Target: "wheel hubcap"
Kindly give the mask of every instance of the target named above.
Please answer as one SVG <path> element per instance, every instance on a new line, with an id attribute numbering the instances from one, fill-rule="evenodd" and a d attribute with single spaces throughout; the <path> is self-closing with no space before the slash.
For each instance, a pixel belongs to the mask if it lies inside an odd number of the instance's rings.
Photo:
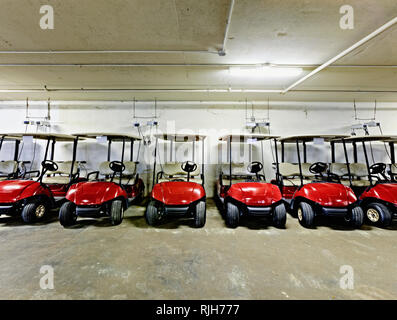
<path id="1" fill-rule="evenodd" d="M 379 214 L 376 209 L 371 208 L 367 210 L 367 216 L 370 221 L 374 223 L 378 222 L 379 220 Z"/>
<path id="2" fill-rule="evenodd" d="M 303 209 L 299 208 L 297 214 L 298 212 L 298 217 L 299 221 L 302 221 L 303 219 L 303 215 L 302 210 Z"/>
<path id="3" fill-rule="evenodd" d="M 36 217 L 39 218 L 43 217 L 45 213 L 45 207 L 44 205 L 40 205 L 36 208 L 35 213 Z"/>

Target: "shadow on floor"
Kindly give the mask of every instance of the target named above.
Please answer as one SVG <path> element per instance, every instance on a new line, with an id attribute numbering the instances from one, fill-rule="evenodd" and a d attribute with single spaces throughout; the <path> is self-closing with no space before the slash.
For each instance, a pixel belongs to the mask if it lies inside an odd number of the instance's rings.
<path id="1" fill-rule="evenodd" d="M 168 229 L 177 229 L 183 226 L 192 227 L 193 227 L 193 219 L 185 218 L 165 218 L 164 220 L 160 221 L 157 225 L 152 227 L 147 224 L 145 219 L 144 216 L 131 216 L 133 217 L 128 217 L 124 218 L 124 221 L 129 223 L 133 225 L 138 228 L 142 228 L 145 229 L 149 228 Z"/>
<path id="2" fill-rule="evenodd" d="M 59 223 L 58 220 L 58 215 L 54 212 L 50 212 L 52 213 L 45 217 L 43 219 L 30 224 L 23 221 L 20 215 L 16 216 L 4 216 L 0 217 L 0 225 L 2 225 L 12 227 L 36 226 L 42 226 L 54 223 Z"/>

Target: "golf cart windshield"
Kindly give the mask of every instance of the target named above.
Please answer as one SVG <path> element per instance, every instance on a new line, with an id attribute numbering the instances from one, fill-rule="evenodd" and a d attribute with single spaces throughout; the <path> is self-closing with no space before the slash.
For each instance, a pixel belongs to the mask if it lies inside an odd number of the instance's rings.
<path id="1" fill-rule="evenodd" d="M 175 134 L 166 133 L 162 134 L 155 134 L 156 141 L 155 152 L 155 160 L 153 174 L 153 184 L 158 183 L 174 181 L 186 181 L 193 182 L 204 185 L 204 141 L 207 136 L 196 134 Z M 176 143 L 191 143 L 191 160 L 181 162 L 177 157 Z M 158 155 L 159 140 L 165 141 L 169 143 L 169 161 L 159 161 L 160 171 L 156 173 L 156 167 Z M 199 165 L 195 163 L 196 153 L 196 144 L 201 142 L 202 152 L 201 171 Z"/>
<path id="2" fill-rule="evenodd" d="M 318 145 L 322 145 L 325 143 L 331 143 L 331 156 L 333 159 L 334 155 L 331 142 L 336 139 L 348 137 L 347 135 L 316 134 L 308 135 L 289 136 L 278 139 L 281 145 L 281 162 L 278 166 L 277 179 L 279 184 L 285 186 L 294 186 L 292 187 L 301 186 L 316 181 L 339 182 L 339 177 L 332 175 L 329 170 L 327 161 L 310 163 L 307 156 L 307 144 L 310 143 Z M 296 146 L 296 150 L 298 162 L 297 163 L 285 162 L 285 144 L 293 144 Z M 302 157 L 301 150 L 303 150 L 303 160 Z"/>
<path id="3" fill-rule="evenodd" d="M 332 166 L 332 170 L 337 172 L 347 178 L 351 187 L 367 187 L 372 185 L 375 183 L 390 182 L 394 182 L 395 172 L 397 172 L 395 163 L 394 144 L 397 140 L 397 136 L 376 135 L 368 136 L 353 136 L 343 139 L 336 139 L 333 143 L 342 143 L 344 146 L 345 157 L 347 162 L 344 166 L 333 161 Z M 376 162 L 374 158 L 373 146 L 372 142 L 377 142 L 383 144 L 387 155 L 390 161 L 389 165 L 383 162 Z M 361 146 L 365 160 L 364 163 L 360 163 L 358 159 L 358 146 Z M 345 144 L 352 144 L 353 158 L 351 162 L 349 160 L 348 151 Z M 370 154 L 373 161 L 370 165 Z M 387 149 L 386 144 L 388 144 L 390 149 Z M 368 146 L 370 147 L 368 151 Z"/>
<path id="4" fill-rule="evenodd" d="M 0 181 L 13 178 L 17 178 L 22 171 L 24 171 L 23 164 L 18 161 L 19 155 L 19 148 L 22 137 L 20 136 L 11 136 L 8 134 L 0 134 L 0 151 L 3 150 L 6 143 L 10 143 L 14 145 L 14 155 L 13 160 L 0 160 Z"/>
<path id="5" fill-rule="evenodd" d="M 235 183 L 246 182 L 266 182 L 263 163 L 263 146 L 262 141 L 270 140 L 274 140 L 278 138 L 277 136 L 262 134 L 232 134 L 220 137 L 218 141 L 227 142 L 227 162 L 222 164 L 220 168 L 220 181 L 222 185 L 226 181 L 228 181 L 230 186 Z M 236 143 L 245 144 L 248 148 L 248 163 L 238 161 L 234 161 L 233 157 L 232 146 Z M 262 161 L 253 161 L 253 145 L 259 142 L 260 144 L 260 151 Z M 244 161 L 247 157 L 244 153 Z"/>
<path id="6" fill-rule="evenodd" d="M 78 138 L 72 135 L 51 133 L 18 133 L 9 135 L 20 137 L 31 137 L 35 140 L 39 140 L 46 141 L 46 145 L 44 158 L 41 163 L 41 170 L 28 171 L 24 173 L 24 177 L 33 175 L 38 177 L 37 181 L 47 184 L 71 184 L 79 175 L 78 163 L 76 161 L 76 154 Z M 55 144 L 58 142 L 66 142 L 73 143 L 73 153 L 71 161 L 54 161 L 55 149 Z"/>
<path id="7" fill-rule="evenodd" d="M 95 139 L 100 143 L 107 143 L 107 159 L 99 164 L 97 171 L 90 172 L 87 177 L 90 181 L 92 176 L 95 181 L 105 181 L 116 182 L 122 185 L 130 185 L 135 183 L 135 179 L 137 176 L 137 167 L 140 148 L 138 150 L 136 161 L 134 161 L 134 142 L 141 141 L 141 138 L 132 134 L 110 133 L 96 132 L 98 133 L 76 133 L 75 136 L 91 139 Z M 122 143 L 122 150 L 121 159 L 113 160 L 112 162 L 112 145 L 114 142 L 118 143 Z M 125 160 L 125 150 L 127 141 L 130 143 L 130 151 L 129 160 Z"/>

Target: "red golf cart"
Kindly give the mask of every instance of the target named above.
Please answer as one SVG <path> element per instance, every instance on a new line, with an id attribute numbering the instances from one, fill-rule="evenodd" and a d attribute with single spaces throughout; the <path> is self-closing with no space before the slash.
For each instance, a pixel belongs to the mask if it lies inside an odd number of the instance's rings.
<path id="1" fill-rule="evenodd" d="M 314 227 L 315 223 L 315 217 L 321 215 L 332 217 L 343 217 L 347 223 L 353 227 L 357 228 L 361 227 L 363 220 L 363 212 L 352 189 L 348 186 L 343 185 L 339 176 L 330 171 L 326 162 L 316 162 L 311 164 L 307 162 L 306 144 L 311 143 L 315 146 L 321 146 L 334 140 L 347 137 L 343 135 L 303 135 L 301 136 L 293 136 L 278 139 L 282 146 L 282 162 L 277 165 L 277 183 L 283 191 L 283 195 L 290 201 L 290 209 L 293 214 L 298 216 L 299 223 L 308 228 Z M 285 162 L 284 147 L 285 143 L 292 143 L 296 145 L 298 164 Z M 301 159 L 300 144 L 303 144 L 303 152 L 304 158 L 302 163 Z"/>
<path id="2" fill-rule="evenodd" d="M 382 227 L 386 227 L 391 225 L 393 219 L 397 218 L 397 181 L 394 179 L 396 171 L 394 144 L 397 140 L 397 137 L 381 135 L 375 135 L 371 136 L 354 136 L 341 140 L 345 144 L 350 142 L 353 146 L 354 163 L 347 163 L 346 167 L 342 167 L 336 163 L 332 164 L 333 170 L 337 172 L 345 173 L 345 180 L 351 187 L 359 198 L 360 204 L 365 213 L 366 219 L 370 224 L 376 225 Z M 378 143 L 383 148 L 384 146 L 386 152 L 390 158 L 389 172 L 386 163 L 381 162 L 377 162 L 370 165 L 367 149 L 368 142 L 372 150 L 374 144 Z M 358 163 L 357 144 L 361 144 L 366 164 Z M 347 147 L 344 148 L 346 157 L 348 157 Z M 386 143 L 390 148 L 388 153 Z"/>
<path id="3" fill-rule="evenodd" d="M 87 176 L 88 181 L 78 183 L 72 186 L 66 195 L 67 200 L 62 206 L 59 213 L 59 220 L 62 226 L 66 227 L 74 225 L 79 217 L 99 218 L 105 216 L 109 216 L 113 225 L 121 224 L 124 216 L 124 212 L 132 202 L 142 197 L 144 190 L 144 184 L 137 171 L 137 161 L 133 161 L 134 155 L 134 142 L 142 140 L 139 137 L 127 134 L 101 133 L 90 133 L 86 134 L 76 134 L 76 136 L 88 139 L 95 139 L 108 141 L 108 148 L 107 161 L 100 163 L 98 171 L 91 172 Z M 122 145 L 122 153 L 120 161 L 111 161 L 112 143 L 121 141 Z M 130 161 L 124 161 L 126 142 L 130 142 Z"/>
<path id="4" fill-rule="evenodd" d="M 276 185 L 266 182 L 262 163 L 258 161 L 252 161 L 252 150 L 253 144 L 267 140 L 274 140 L 276 144 L 276 136 L 260 134 L 243 134 L 239 135 L 226 135 L 218 140 L 227 142 L 228 154 L 228 163 L 222 165 L 217 183 L 217 195 L 218 199 L 222 204 L 222 208 L 225 213 L 225 217 L 226 225 L 231 228 L 237 228 L 241 215 L 267 217 L 271 217 L 274 225 L 279 228 L 283 228 L 286 223 L 286 208 L 280 190 Z M 248 144 L 249 154 L 249 164 L 239 163 L 232 162 L 232 143 L 237 143 Z M 261 142 L 261 153 L 263 156 L 263 146 Z"/>
<path id="5" fill-rule="evenodd" d="M 21 215 L 23 219 L 26 223 L 32 223 L 44 217 L 51 208 L 55 208 L 64 200 L 67 191 L 73 183 L 79 181 L 79 169 L 76 160 L 76 154 L 78 138 L 70 135 L 39 133 L 28 133 L 24 134 L 15 134 L 15 136 L 30 136 L 34 139 L 46 141 L 46 146 L 44 158 L 41 163 L 42 171 L 31 171 L 25 172 L 24 176 L 36 175 L 36 180 L 19 179 L 0 181 L 0 214 L 11 215 Z M 72 161 L 60 162 L 55 162 L 54 159 L 55 146 L 56 142 L 62 142 L 73 143 L 73 152 Z M 51 151 L 50 160 L 48 157 L 50 147 L 51 145 Z"/>
<path id="6" fill-rule="evenodd" d="M 206 195 L 204 187 L 204 142 L 205 136 L 200 135 L 182 134 L 155 134 L 156 142 L 154 154 L 153 187 L 145 215 L 146 220 L 149 225 L 157 225 L 165 216 L 182 217 L 192 217 L 194 220 L 194 227 L 199 228 L 204 227 L 206 220 Z M 174 143 L 192 143 L 192 161 L 187 161 L 180 163 L 173 160 L 173 155 Z M 163 164 L 160 163 L 161 170 L 156 173 L 157 161 L 157 155 L 159 144 L 159 140 L 170 142 L 170 161 Z M 196 142 L 201 142 L 202 150 L 202 159 L 201 174 L 199 168 L 195 161 Z"/>

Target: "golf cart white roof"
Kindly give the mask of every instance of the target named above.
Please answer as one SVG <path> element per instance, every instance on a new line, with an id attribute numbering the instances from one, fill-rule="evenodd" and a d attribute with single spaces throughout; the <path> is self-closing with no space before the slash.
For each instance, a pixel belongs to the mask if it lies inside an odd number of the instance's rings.
<path id="1" fill-rule="evenodd" d="M 160 139 L 165 140 L 178 142 L 182 142 L 195 141 L 203 140 L 207 137 L 205 135 L 193 134 L 186 133 L 186 134 L 181 133 L 177 134 L 173 133 L 163 133 L 161 134 L 155 134 L 154 137 Z"/>
<path id="2" fill-rule="evenodd" d="M 276 139 L 280 137 L 279 136 L 263 134 L 247 134 L 243 133 L 241 134 L 232 134 L 223 136 L 218 139 L 221 141 L 228 141 L 230 138 L 232 142 L 246 142 L 249 140 L 263 141 L 264 140 Z"/>
<path id="3" fill-rule="evenodd" d="M 76 137 L 72 135 L 65 134 L 51 133 L 11 133 L 7 135 L 9 136 L 24 137 L 32 137 L 35 139 L 46 140 L 50 139 L 54 139 L 59 142 L 69 142 L 73 141 Z"/>
<path id="4" fill-rule="evenodd" d="M 386 142 L 393 141 L 397 141 L 397 136 L 387 135 L 368 135 L 364 136 L 351 136 L 347 138 L 343 139 L 347 142 L 362 142 L 377 141 Z"/>
<path id="5" fill-rule="evenodd" d="M 4 138 L 4 141 L 9 141 L 22 140 L 22 135 L 11 134 L 7 133 L 0 133 L 0 139 L 3 138 Z"/>
<path id="6" fill-rule="evenodd" d="M 283 137 L 279 139 L 278 140 L 278 141 L 286 143 L 293 143 L 297 141 L 302 142 L 310 142 L 314 140 L 315 139 L 324 139 L 324 141 L 329 142 L 333 140 L 345 138 L 349 137 L 349 135 L 345 135 L 337 134 L 333 135 L 329 134 L 313 134 L 309 135 L 299 135 Z"/>
<path id="7" fill-rule="evenodd" d="M 108 133 L 99 132 L 95 133 L 76 133 L 72 135 L 77 136 L 85 138 L 91 138 L 95 139 L 97 137 L 104 137 L 106 136 L 109 140 L 116 141 L 123 141 L 123 139 L 128 140 L 141 140 L 141 138 L 135 135 L 130 134 L 118 133 Z"/>

